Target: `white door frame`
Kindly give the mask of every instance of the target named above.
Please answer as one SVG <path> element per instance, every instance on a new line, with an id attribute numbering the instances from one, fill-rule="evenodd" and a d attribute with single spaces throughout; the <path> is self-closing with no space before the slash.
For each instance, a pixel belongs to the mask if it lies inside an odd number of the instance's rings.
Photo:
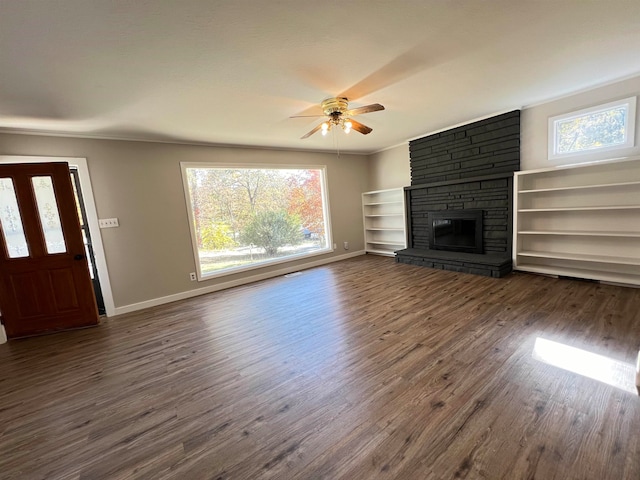
<path id="1" fill-rule="evenodd" d="M 78 157 L 56 157 L 34 156 L 16 156 L 0 155 L 0 163 L 38 163 L 67 162 L 69 165 L 77 168 L 83 197 L 86 214 L 94 252 L 96 269 L 97 269 L 107 317 L 115 316 L 115 307 L 108 272 L 105 254 L 101 236 L 91 182 L 86 158 Z"/>

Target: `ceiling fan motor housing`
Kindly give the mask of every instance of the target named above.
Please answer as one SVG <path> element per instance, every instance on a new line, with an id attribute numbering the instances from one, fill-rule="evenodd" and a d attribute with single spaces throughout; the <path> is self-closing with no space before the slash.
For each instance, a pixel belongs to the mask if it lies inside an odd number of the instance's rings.
<path id="1" fill-rule="evenodd" d="M 336 116 L 334 114 L 341 114 L 348 109 L 348 99 L 345 97 L 334 97 L 323 100 L 322 104 L 322 108 L 325 115 L 330 116 Z"/>

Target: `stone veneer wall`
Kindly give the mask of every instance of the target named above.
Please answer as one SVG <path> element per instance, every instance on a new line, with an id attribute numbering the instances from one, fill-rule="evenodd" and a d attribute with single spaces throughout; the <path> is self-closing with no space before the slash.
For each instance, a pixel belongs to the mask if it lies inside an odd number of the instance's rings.
<path id="1" fill-rule="evenodd" d="M 520 170 L 520 111 L 517 110 L 415 140 L 410 142 L 410 154 L 411 186 L 416 185 L 502 173 L 514 172 Z"/>
<path id="2" fill-rule="evenodd" d="M 406 188 L 409 229 L 409 247 L 419 249 L 429 249 L 429 222 L 426 212 L 438 210 L 483 209 L 483 240 L 485 253 L 511 255 L 512 225 L 512 172 L 519 170 L 520 110 L 508 113 L 432 135 L 410 142 L 412 185 Z"/>
<path id="3" fill-rule="evenodd" d="M 398 262 L 469 273 L 499 277 L 511 272 L 513 200 L 513 172 L 520 169 L 520 110 L 504 114 L 435 134 L 410 142 L 411 186 L 405 188 L 407 219 L 408 248 L 397 252 L 396 258 Z M 484 250 L 483 254 L 434 250 L 429 249 L 429 211 L 456 210 L 478 209 L 483 211 L 483 238 Z"/>

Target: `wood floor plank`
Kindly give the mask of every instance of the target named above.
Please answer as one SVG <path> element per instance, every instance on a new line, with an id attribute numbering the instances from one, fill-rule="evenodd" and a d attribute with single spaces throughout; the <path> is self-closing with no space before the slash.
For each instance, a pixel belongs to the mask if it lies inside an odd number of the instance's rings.
<path id="1" fill-rule="evenodd" d="M 0 346 L 0 478 L 93 480 L 130 479 L 489 479 L 635 480 L 640 478 L 640 398 L 634 393 L 577 374 L 533 357 L 538 338 L 579 349 L 627 364 L 634 364 L 640 345 L 640 289 L 517 273 L 496 279 L 393 263 L 392 259 L 367 255 L 301 272 L 112 318 L 96 328 L 14 341 Z"/>

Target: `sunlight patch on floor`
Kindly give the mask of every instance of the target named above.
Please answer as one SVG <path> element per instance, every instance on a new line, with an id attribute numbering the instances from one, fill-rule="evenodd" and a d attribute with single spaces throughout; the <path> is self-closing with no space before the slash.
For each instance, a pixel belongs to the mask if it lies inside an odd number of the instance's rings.
<path id="1" fill-rule="evenodd" d="M 599 381 L 631 393 L 637 394 L 635 382 L 636 370 L 635 365 L 618 361 L 607 357 L 546 339 L 537 336 L 532 354 L 533 358 L 544 363 Z"/>

